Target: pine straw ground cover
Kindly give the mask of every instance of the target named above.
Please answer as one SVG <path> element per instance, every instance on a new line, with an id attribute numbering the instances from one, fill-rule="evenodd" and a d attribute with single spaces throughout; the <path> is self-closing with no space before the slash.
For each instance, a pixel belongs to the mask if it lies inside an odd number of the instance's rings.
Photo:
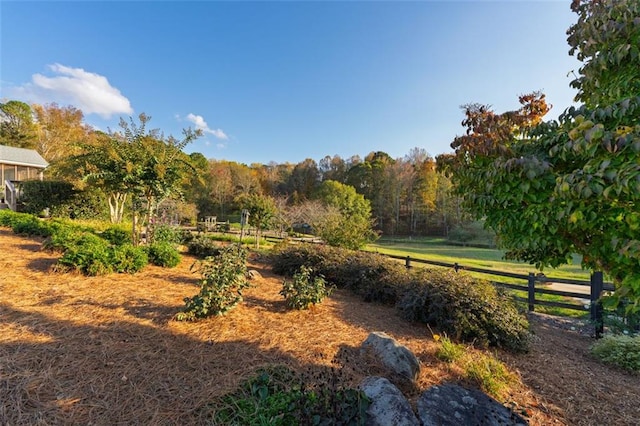
<path id="1" fill-rule="evenodd" d="M 0 228 L 0 425 L 73 424 L 134 424 L 179 425 L 204 424 L 210 402 L 233 390 L 259 367 L 281 363 L 303 372 L 325 372 L 335 364 L 342 365 L 345 384 L 357 384 L 365 375 L 378 373 L 380 368 L 360 358 L 357 349 L 370 331 L 385 331 L 410 348 L 423 362 L 418 388 L 458 379 L 458 372 L 434 356 L 437 346 L 428 329 L 399 320 L 393 309 L 362 302 L 359 298 L 339 289 L 319 306 L 307 311 L 288 311 L 280 294 L 281 280 L 261 264 L 250 265 L 262 274 L 245 293 L 245 301 L 227 315 L 189 324 L 170 320 L 183 305 L 183 298 L 197 293 L 197 277 L 188 270 L 194 259 L 186 257 L 175 270 L 149 266 L 139 274 L 95 277 L 49 272 L 58 256 L 41 250 L 40 240 L 15 236 L 9 229 Z M 587 354 L 592 339 L 531 317 L 536 336 L 531 352 L 525 355 L 498 354 L 520 378 L 506 404 L 528 413 L 531 424 L 610 425 L 633 425 L 640 419 L 640 378 L 595 362 Z"/>

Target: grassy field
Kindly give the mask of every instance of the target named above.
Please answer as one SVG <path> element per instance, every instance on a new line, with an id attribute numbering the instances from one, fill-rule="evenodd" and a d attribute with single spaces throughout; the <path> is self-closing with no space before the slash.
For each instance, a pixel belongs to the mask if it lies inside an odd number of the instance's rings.
<path id="1" fill-rule="evenodd" d="M 455 246 L 446 244 L 446 240 L 442 238 L 396 239 L 382 238 L 373 244 L 367 245 L 366 250 L 386 254 L 450 263 L 457 263 L 462 267 L 473 267 L 527 275 L 530 271 L 536 273 L 543 272 L 550 279 L 557 278 L 589 281 L 590 273 L 580 267 L 581 260 L 579 256 L 574 256 L 572 264 L 566 265 L 559 268 L 546 268 L 542 271 L 527 263 L 504 260 L 504 251 L 497 249 Z M 536 305 L 536 311 L 556 315 L 578 317 L 584 317 L 588 312 Z M 526 285 L 526 281 L 517 279 L 470 272 L 474 276 L 492 281 Z M 574 303 L 572 299 L 560 296 L 537 294 L 536 298 L 540 300 Z M 515 296 L 526 298 L 527 292 L 513 291 Z M 416 262 L 415 266 L 423 265 Z"/>
<path id="2" fill-rule="evenodd" d="M 398 239 L 382 238 L 375 243 L 367 245 L 366 250 L 392 255 L 407 256 L 412 258 L 430 260 L 451 263 L 457 263 L 461 265 L 486 269 L 492 269 L 526 275 L 530 272 L 541 272 L 532 265 L 526 263 L 504 260 L 504 251 L 497 249 L 455 246 L 446 244 L 446 240 L 442 238 Z M 589 272 L 582 270 L 580 264 L 582 259 L 578 256 L 574 256 L 572 264 L 552 269 L 546 268 L 542 271 L 549 277 L 583 280 L 589 280 Z"/>

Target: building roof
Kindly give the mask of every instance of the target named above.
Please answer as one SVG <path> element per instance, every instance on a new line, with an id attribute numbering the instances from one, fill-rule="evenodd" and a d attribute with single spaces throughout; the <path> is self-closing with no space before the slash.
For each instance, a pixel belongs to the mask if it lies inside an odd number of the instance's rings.
<path id="1" fill-rule="evenodd" d="M 25 166 L 29 166 L 39 168 L 45 168 L 50 164 L 35 150 L 0 145 L 0 163 L 7 164 Z"/>

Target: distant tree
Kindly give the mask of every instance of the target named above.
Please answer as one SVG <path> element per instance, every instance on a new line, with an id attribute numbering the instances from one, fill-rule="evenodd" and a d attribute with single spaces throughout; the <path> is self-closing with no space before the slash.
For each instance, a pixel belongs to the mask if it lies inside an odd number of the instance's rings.
<path id="1" fill-rule="evenodd" d="M 326 155 L 319 163 L 319 169 L 321 176 L 321 181 L 331 180 L 343 183 L 345 182 L 347 173 L 347 164 L 340 156 L 336 155 L 332 157 Z"/>
<path id="2" fill-rule="evenodd" d="M 36 143 L 36 132 L 37 128 L 33 118 L 33 113 L 30 106 L 22 101 L 11 100 L 5 103 L 0 103 L 0 144 L 9 146 L 33 149 Z"/>
<path id="3" fill-rule="evenodd" d="M 214 202 L 217 207 L 215 211 L 219 217 L 225 217 L 227 211 L 227 207 L 233 200 L 236 193 L 236 189 L 233 180 L 233 174 L 228 161 L 222 161 L 210 160 L 209 164 L 208 185 L 208 195 Z"/>
<path id="4" fill-rule="evenodd" d="M 317 192 L 317 197 L 327 208 L 327 212 L 322 222 L 314 224 L 318 235 L 329 245 L 353 249 L 359 249 L 376 238 L 376 233 L 372 230 L 373 222 L 370 204 L 362 195 L 357 193 L 353 187 L 334 181 L 324 181 Z"/>
<path id="5" fill-rule="evenodd" d="M 37 130 L 37 138 L 35 149 L 49 162 L 55 165 L 56 162 L 70 156 L 77 155 L 80 149 L 80 143 L 85 142 L 90 132 L 84 121 L 84 117 L 82 111 L 72 106 L 61 107 L 54 103 L 50 104 L 44 105 L 33 104 L 33 110 L 36 118 Z"/>
<path id="6" fill-rule="evenodd" d="M 349 170 L 347 174 L 346 184 L 354 187 L 358 193 L 362 194 L 366 199 L 370 201 L 373 214 L 377 219 L 377 226 L 383 230 L 390 230 L 392 217 L 393 217 L 392 202 L 389 197 L 390 195 L 386 188 L 386 177 L 389 176 L 386 169 L 396 161 L 386 153 L 381 151 L 369 153 L 363 161 L 354 164 Z"/>
<path id="7" fill-rule="evenodd" d="M 258 194 L 241 194 L 237 201 L 238 205 L 243 209 L 247 209 L 249 213 L 249 217 L 248 220 L 250 225 L 256 228 L 256 248 L 259 248 L 259 242 L 261 237 L 262 231 L 268 229 L 277 213 L 277 209 L 275 200 L 272 197 Z"/>
<path id="8" fill-rule="evenodd" d="M 316 162 L 312 159 L 307 158 L 303 161 L 295 165 L 289 178 L 288 185 L 288 192 L 293 199 L 294 203 L 309 199 L 318 186 L 320 179 L 320 173 Z"/>

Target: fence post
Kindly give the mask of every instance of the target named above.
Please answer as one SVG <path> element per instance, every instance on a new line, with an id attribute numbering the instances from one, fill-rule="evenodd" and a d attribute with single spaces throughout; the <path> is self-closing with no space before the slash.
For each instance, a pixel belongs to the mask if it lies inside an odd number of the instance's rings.
<path id="1" fill-rule="evenodd" d="M 595 338 L 601 338 L 603 333 L 603 308 L 602 303 L 600 300 L 603 290 L 603 274 L 600 270 L 592 273 L 591 277 L 590 308 L 590 318 L 595 327 Z"/>
<path id="2" fill-rule="evenodd" d="M 535 274 L 530 272 L 528 276 L 528 309 L 531 313 L 532 312 L 534 311 L 535 299 L 535 281 L 536 279 Z"/>
<path id="3" fill-rule="evenodd" d="M 411 268 L 411 260 L 410 256 L 406 256 L 405 263 L 406 268 L 409 269 Z"/>

